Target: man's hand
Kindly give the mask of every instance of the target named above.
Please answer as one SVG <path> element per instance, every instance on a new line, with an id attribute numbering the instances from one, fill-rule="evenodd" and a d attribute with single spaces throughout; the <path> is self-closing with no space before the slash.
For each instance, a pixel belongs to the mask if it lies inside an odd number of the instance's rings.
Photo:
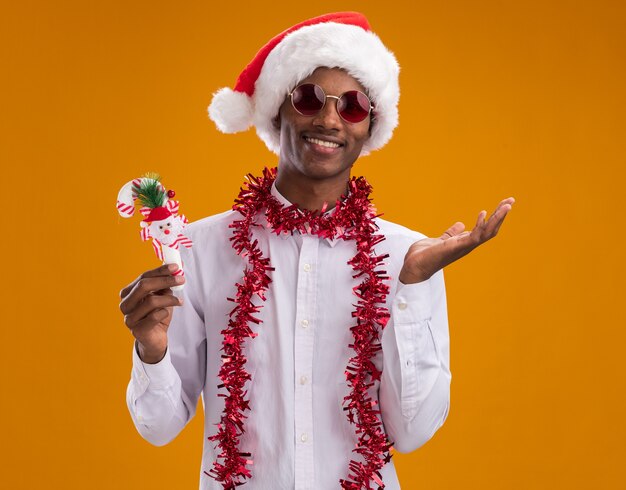
<path id="1" fill-rule="evenodd" d="M 469 253 L 475 248 L 495 236 L 515 201 L 512 197 L 502 200 L 492 215 L 485 221 L 486 211 L 480 211 L 474 230 L 464 232 L 465 226 L 462 222 L 455 223 L 438 238 L 426 238 L 414 243 L 409 249 L 405 257 L 404 264 L 399 277 L 400 281 L 405 284 L 417 283 L 428 279 L 439 270 Z"/>
<path id="2" fill-rule="evenodd" d="M 143 273 L 135 280 L 120 291 L 121 302 L 120 309 L 125 316 L 124 321 L 138 342 L 138 349 L 141 359 L 147 363 L 157 363 L 164 357 L 167 346 L 167 332 L 171 319 L 173 307 L 182 305 L 182 300 L 174 296 L 170 287 L 185 283 L 184 277 L 171 275 L 179 268 L 176 264 L 169 264 Z"/>

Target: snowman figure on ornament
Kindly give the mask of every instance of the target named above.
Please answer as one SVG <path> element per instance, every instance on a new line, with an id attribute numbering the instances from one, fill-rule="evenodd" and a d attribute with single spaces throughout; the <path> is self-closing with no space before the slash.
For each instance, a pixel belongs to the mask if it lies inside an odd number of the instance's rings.
<path id="1" fill-rule="evenodd" d="M 178 269 L 173 275 L 184 275 L 182 259 L 178 247 L 192 248 L 193 242 L 183 234 L 188 221 L 186 217 L 178 214 L 179 202 L 173 199 L 176 193 L 172 190 L 167 191 L 161 183 L 159 176 L 153 173 L 126 183 L 119 192 L 116 206 L 120 215 L 126 218 L 132 217 L 135 210 L 135 201 L 139 200 L 141 205 L 140 212 L 144 217 L 140 224 L 141 228 L 141 238 L 145 241 L 152 239 L 152 244 L 156 255 L 165 264 L 178 264 Z M 180 285 L 172 288 L 174 290 L 180 290 L 184 286 Z"/>

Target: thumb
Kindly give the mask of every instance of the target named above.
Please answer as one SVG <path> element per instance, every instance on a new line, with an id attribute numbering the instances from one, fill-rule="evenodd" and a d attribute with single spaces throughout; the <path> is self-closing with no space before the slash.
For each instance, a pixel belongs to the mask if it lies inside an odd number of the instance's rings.
<path id="1" fill-rule="evenodd" d="M 465 228 L 465 225 L 461 222 L 456 222 L 443 233 L 440 237 L 440 239 L 445 240 L 446 240 L 463 232 Z"/>

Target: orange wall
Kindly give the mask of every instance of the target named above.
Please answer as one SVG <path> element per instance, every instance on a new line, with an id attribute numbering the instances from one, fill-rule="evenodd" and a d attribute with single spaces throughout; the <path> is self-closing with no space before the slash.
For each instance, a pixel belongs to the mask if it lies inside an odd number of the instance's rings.
<path id="1" fill-rule="evenodd" d="M 513 195 L 518 201 L 497 238 L 447 270 L 453 374 L 451 414 L 447 422 L 431 442 L 413 454 L 395 456 L 404 489 L 614 489 L 623 479 L 626 434 L 625 371 L 620 358 L 626 338 L 624 309 L 617 306 L 623 295 L 625 116 L 626 9 L 622 1 L 555 1 L 337 2 L 229 4 L 205 1 L 176 2 L 135 0 L 131 2 L 27 1 L 3 6 L 0 15 L 1 88 L 0 131 L 5 204 L 4 321 L 1 331 L 2 467 L 0 487 L 10 489 L 197 489 L 202 437 L 199 416 L 172 445 L 154 449 L 135 432 L 123 401 L 131 363 L 131 338 L 117 309 L 119 288 L 157 262 L 149 245 L 139 241 L 137 222 L 119 220 L 113 206 L 120 185 L 148 170 L 158 171 L 179 196 L 186 216 L 195 219 L 229 208 L 244 174 L 276 161 L 252 133 L 234 136 L 220 135 L 204 115 L 212 92 L 233 82 L 240 69 L 269 37 L 299 20 L 330 11 L 360 7 L 401 62 L 401 124 L 388 148 L 360 161 L 356 168 L 374 183 L 376 203 L 387 218 L 435 236 L 459 218 L 471 226 L 481 208 L 492 209 L 501 198 Z"/>

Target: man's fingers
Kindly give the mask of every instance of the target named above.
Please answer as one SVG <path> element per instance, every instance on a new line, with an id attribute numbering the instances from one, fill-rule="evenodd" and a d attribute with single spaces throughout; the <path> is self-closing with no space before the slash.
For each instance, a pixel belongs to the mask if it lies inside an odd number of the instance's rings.
<path id="1" fill-rule="evenodd" d="M 120 303 L 120 310 L 126 315 L 133 311 L 144 298 L 149 295 L 169 288 L 178 285 L 183 284 L 185 280 L 183 276 L 176 276 L 168 275 L 166 276 L 148 277 L 140 278 L 135 284 L 133 288 Z"/>
<path id="2" fill-rule="evenodd" d="M 144 272 L 127 286 L 120 291 L 120 298 L 124 299 L 141 279 L 146 278 L 170 275 L 178 270 L 178 264 L 165 264 L 157 268 Z"/>
<path id="3" fill-rule="evenodd" d="M 506 209 L 505 214 L 509 210 L 511 209 L 512 205 L 515 201 L 514 198 L 510 197 L 501 201 L 496 208 L 490 218 L 502 215 L 502 211 Z"/>
<path id="4" fill-rule="evenodd" d="M 503 213 L 501 217 L 497 222 L 495 227 L 493 231 L 493 236 L 495 236 L 498 232 L 500 228 L 500 227 L 503 223 L 506 216 L 511 209 L 511 207 L 509 204 L 508 208 L 503 208 Z"/>
<path id="5" fill-rule="evenodd" d="M 480 243 L 488 240 L 496 235 L 506 215 L 511 208 L 513 203 L 516 201 L 511 197 L 505 199 L 500 202 L 490 217 L 486 221 L 485 218 L 488 213 L 484 210 L 480 212 L 477 220 L 475 229 L 471 231 L 476 233 Z"/>
<path id="6" fill-rule="evenodd" d="M 461 233 L 465 229 L 465 225 L 461 222 L 457 222 L 454 224 L 443 233 L 440 237 L 440 239 L 445 240 L 446 240 Z"/>
<path id="7" fill-rule="evenodd" d="M 148 330 L 152 328 L 164 320 L 169 316 L 169 312 L 166 308 L 162 308 L 151 311 L 146 317 L 142 319 L 133 326 L 134 333 L 140 331 L 144 330 Z"/>
<path id="8" fill-rule="evenodd" d="M 473 234 L 475 239 L 480 243 L 493 237 L 498 232 L 503 220 L 515 201 L 512 196 L 501 201 L 488 219 L 486 219 L 487 215 L 487 210 L 482 210 L 479 214 L 474 229 L 469 232 L 464 232 L 465 227 L 462 222 L 457 222 L 445 231 L 439 238 L 444 241 L 452 237 L 463 238 L 469 234 Z"/>
<path id="9" fill-rule="evenodd" d="M 515 201 L 511 198 L 502 201 L 489 219 L 487 223 L 486 230 L 486 239 L 493 238 L 497 233 L 503 221 L 507 214 L 512 208 L 512 201 Z"/>
<path id="10" fill-rule="evenodd" d="M 501 201 L 496 208 L 488 220 L 495 219 L 500 219 L 511 209 L 512 205 L 515 201 L 514 198 L 510 197 Z"/>
<path id="11" fill-rule="evenodd" d="M 482 210 L 479 214 L 476 222 L 475 229 L 481 229 L 485 224 L 485 218 L 487 214 L 486 210 Z"/>
<path id="12" fill-rule="evenodd" d="M 132 329 L 133 328 L 148 315 L 153 311 L 169 307 L 179 306 L 182 304 L 182 300 L 172 295 L 150 295 L 144 299 L 144 301 L 140 303 L 138 307 L 129 314 L 125 316 L 125 322 L 128 327 Z"/>

